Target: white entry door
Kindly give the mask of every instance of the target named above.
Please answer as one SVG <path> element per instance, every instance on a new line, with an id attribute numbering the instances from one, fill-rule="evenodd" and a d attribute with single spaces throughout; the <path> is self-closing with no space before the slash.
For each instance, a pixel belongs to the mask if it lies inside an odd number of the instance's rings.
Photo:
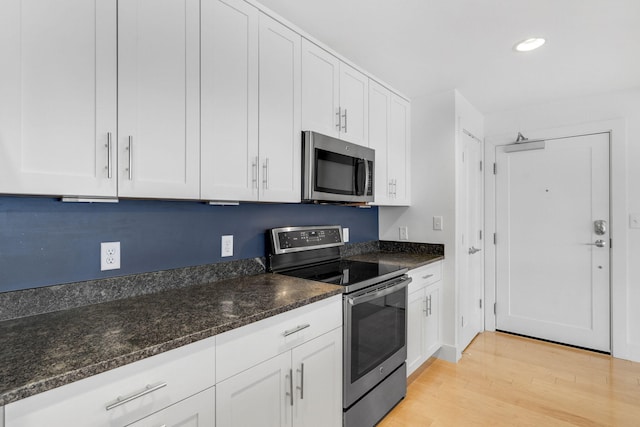
<path id="1" fill-rule="evenodd" d="M 609 217 L 609 133 L 589 135 L 547 140 L 543 149 L 509 152 L 510 148 L 497 147 L 496 202 L 496 288 L 496 329 L 602 351 L 610 351 L 610 284 L 609 264 L 610 260 Z"/>
<path id="2" fill-rule="evenodd" d="M 482 231 L 483 187 L 481 163 L 482 143 L 477 139 L 463 132 L 462 137 L 462 162 L 460 188 L 460 215 L 462 227 L 461 243 L 458 254 L 460 260 L 459 269 L 459 302 L 460 312 L 459 335 L 459 349 L 465 349 L 476 335 L 484 329 L 482 304 L 483 292 L 483 249 Z"/>

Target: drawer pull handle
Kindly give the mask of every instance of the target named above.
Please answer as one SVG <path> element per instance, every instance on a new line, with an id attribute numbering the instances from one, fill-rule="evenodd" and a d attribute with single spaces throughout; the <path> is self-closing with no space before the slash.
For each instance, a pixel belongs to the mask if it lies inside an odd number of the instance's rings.
<path id="1" fill-rule="evenodd" d="M 434 274 L 429 274 L 427 275 L 426 275 L 421 278 L 426 279 L 427 279 L 434 276 Z"/>
<path id="2" fill-rule="evenodd" d="M 155 385 L 147 385 L 144 390 L 130 395 L 126 397 L 118 397 L 115 402 L 110 404 L 106 406 L 106 410 L 108 411 L 117 407 L 160 389 L 167 386 L 167 382 L 162 382 Z"/>
<path id="3" fill-rule="evenodd" d="M 302 324 L 304 325 L 295 326 L 297 327 L 284 331 L 283 336 L 287 337 L 288 336 L 290 335 L 298 332 L 311 326 L 309 325 L 311 324 Z"/>

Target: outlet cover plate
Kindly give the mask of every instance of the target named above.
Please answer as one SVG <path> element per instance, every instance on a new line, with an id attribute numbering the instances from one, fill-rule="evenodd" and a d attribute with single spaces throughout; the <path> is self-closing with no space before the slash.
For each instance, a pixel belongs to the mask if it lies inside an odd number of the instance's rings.
<path id="1" fill-rule="evenodd" d="M 233 235 L 223 235 L 221 238 L 221 257 L 228 257 L 233 256 Z"/>
<path id="2" fill-rule="evenodd" d="M 343 236 L 343 242 L 345 243 L 349 242 L 349 236 L 350 238 L 349 232 L 349 228 L 342 228 Z"/>
<path id="3" fill-rule="evenodd" d="M 120 261 L 120 242 L 101 242 L 101 271 L 120 269 L 121 264 Z"/>
<path id="4" fill-rule="evenodd" d="M 433 219 L 433 230 L 437 230 L 439 231 L 443 230 L 443 217 L 441 216 L 434 216 Z"/>
<path id="5" fill-rule="evenodd" d="M 403 226 L 399 227 L 399 240 L 403 241 L 407 241 L 408 239 L 408 227 L 406 226 Z"/>

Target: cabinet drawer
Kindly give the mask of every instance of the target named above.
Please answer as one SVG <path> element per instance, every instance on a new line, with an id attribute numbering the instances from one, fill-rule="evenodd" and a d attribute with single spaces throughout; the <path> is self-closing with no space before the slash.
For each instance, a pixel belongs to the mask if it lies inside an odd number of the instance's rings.
<path id="1" fill-rule="evenodd" d="M 265 360 L 280 354 L 342 325 L 342 295 L 336 295 L 330 298 L 230 331 L 217 336 L 216 347 L 216 370 L 217 380 L 221 381 L 260 363 Z"/>
<path id="2" fill-rule="evenodd" d="M 408 272 L 409 276 L 413 279 L 409 286 L 409 292 L 413 292 L 420 289 L 437 282 L 442 279 L 442 261 L 438 261 L 412 270 Z"/>
<path id="3" fill-rule="evenodd" d="M 215 384 L 215 337 L 188 345 L 127 365 L 9 404 L 5 408 L 6 423 L 12 427 L 80 425 L 85 426 L 123 426 L 147 416 L 199 392 Z M 130 401 L 118 405 L 118 398 L 125 399 L 131 397 Z"/>

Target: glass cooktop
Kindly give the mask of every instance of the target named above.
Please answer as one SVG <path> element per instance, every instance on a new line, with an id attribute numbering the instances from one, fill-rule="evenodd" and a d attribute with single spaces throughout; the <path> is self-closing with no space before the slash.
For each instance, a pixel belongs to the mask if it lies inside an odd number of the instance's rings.
<path id="1" fill-rule="evenodd" d="M 344 260 L 337 261 L 280 272 L 282 274 L 309 280 L 322 281 L 322 282 L 340 285 L 350 288 L 354 285 L 360 285 L 358 288 L 382 281 L 392 277 L 398 276 L 404 273 L 406 269 L 397 265 Z"/>

